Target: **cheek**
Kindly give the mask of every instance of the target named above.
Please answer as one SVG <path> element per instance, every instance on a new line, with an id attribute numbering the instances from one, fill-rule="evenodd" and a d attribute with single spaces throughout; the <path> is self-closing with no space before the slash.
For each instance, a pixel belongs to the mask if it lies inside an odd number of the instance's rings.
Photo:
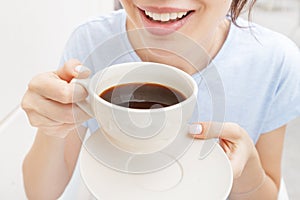
<path id="1" fill-rule="evenodd" d="M 227 13 L 229 10 L 232 3 L 232 0 L 208 0 L 205 7 L 208 9 L 212 10 L 216 10 L 213 12 L 218 12 L 219 14 L 222 13 Z M 240 0 L 236 0 L 238 1 Z"/>
<path id="2" fill-rule="evenodd" d="M 223 20 L 226 15 L 227 15 L 230 10 L 231 5 L 232 1 L 233 0 L 214 0 L 213 3 L 211 3 L 209 7 L 206 8 L 209 10 L 207 10 L 211 18 L 213 18 L 219 20 Z"/>
<path id="3" fill-rule="evenodd" d="M 229 11 L 232 3 L 232 0 L 225 0 L 224 3 L 224 5 L 228 14 Z"/>
<path id="4" fill-rule="evenodd" d="M 226 13 L 226 15 L 229 11 L 232 3 L 232 0 L 224 0 L 223 4 L 224 6 L 224 10 Z"/>

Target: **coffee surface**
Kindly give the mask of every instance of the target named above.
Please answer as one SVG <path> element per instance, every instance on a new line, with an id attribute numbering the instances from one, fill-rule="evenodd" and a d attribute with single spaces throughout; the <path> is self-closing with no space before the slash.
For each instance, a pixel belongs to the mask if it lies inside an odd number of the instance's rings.
<path id="1" fill-rule="evenodd" d="M 152 109 L 166 107 L 176 104 L 185 100 L 186 98 L 182 93 L 175 89 L 170 87 L 154 83 L 130 83 L 126 84 L 122 84 L 114 86 L 102 92 L 99 96 L 105 100 L 113 104 L 128 108 L 143 109 Z"/>

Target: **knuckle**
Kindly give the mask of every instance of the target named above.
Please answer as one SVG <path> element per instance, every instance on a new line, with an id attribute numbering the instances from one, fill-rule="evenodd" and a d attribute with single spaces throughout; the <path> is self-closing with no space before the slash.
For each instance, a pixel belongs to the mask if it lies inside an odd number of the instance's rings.
<path id="1" fill-rule="evenodd" d="M 23 97 L 21 101 L 21 105 L 20 103 L 22 109 L 27 112 L 32 109 L 31 108 L 29 101 L 30 103 L 29 99 L 28 90 Z"/>
<path id="2" fill-rule="evenodd" d="M 231 130 L 235 132 L 239 132 L 239 131 L 241 127 L 236 123 L 231 122 L 227 123 L 227 125 L 230 129 Z"/>
<path id="3" fill-rule="evenodd" d="M 25 94 L 22 99 L 20 105 L 22 109 L 26 111 L 28 108 L 27 102 L 26 99 L 26 94 Z"/>
<path id="4" fill-rule="evenodd" d="M 29 122 L 31 126 L 36 127 L 42 126 L 41 125 L 41 123 L 40 122 L 35 120 L 31 118 L 29 118 Z"/>
<path id="5" fill-rule="evenodd" d="M 30 125 L 34 127 L 38 127 L 41 126 L 41 123 L 38 119 L 37 121 L 36 113 L 31 111 L 27 113 L 28 118 Z"/>
<path id="6" fill-rule="evenodd" d="M 68 104 L 72 102 L 73 96 L 72 90 L 69 90 L 71 89 L 67 86 L 69 85 L 64 85 L 66 86 L 62 86 L 58 91 L 58 95 L 60 96 L 61 103 L 66 104 Z"/>
<path id="7" fill-rule="evenodd" d="M 37 77 L 34 77 L 28 84 L 28 89 L 32 91 L 35 91 L 38 85 Z"/>
<path id="8" fill-rule="evenodd" d="M 28 89 L 31 91 L 35 91 L 39 88 L 44 84 L 40 84 L 43 83 L 46 77 L 49 76 L 49 73 L 47 72 L 43 73 L 41 73 L 33 77 L 28 84 Z"/>
<path id="9" fill-rule="evenodd" d="M 231 123 L 231 130 L 235 133 L 239 133 L 235 135 L 237 135 L 236 138 L 238 138 L 245 134 L 247 134 L 245 131 L 239 124 L 235 123 Z"/>

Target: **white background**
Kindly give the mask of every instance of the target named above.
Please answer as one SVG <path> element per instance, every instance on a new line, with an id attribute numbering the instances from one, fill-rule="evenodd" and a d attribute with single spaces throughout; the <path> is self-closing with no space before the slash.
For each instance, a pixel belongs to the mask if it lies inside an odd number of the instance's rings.
<path id="1" fill-rule="evenodd" d="M 15 106 L 19 104 L 29 81 L 37 73 L 55 69 L 58 67 L 59 60 L 64 46 L 69 36 L 76 26 L 85 21 L 90 17 L 94 16 L 112 9 L 113 0 L 51 0 L 47 1 L 35 0 L 11 0 L 7 1 L 1 0 L 0 9 L 0 61 L 1 65 L 0 82 L 1 101 L 0 108 L 0 122 Z"/>
<path id="2" fill-rule="evenodd" d="M 3 121 L 6 117 L 15 107 L 19 105 L 28 83 L 34 75 L 38 73 L 57 69 L 61 54 L 68 38 L 72 32 L 78 25 L 92 17 L 112 10 L 113 6 L 113 0 L 26 0 L 0 0 L 0 63 L 1 67 L 0 78 L 0 148 L 0 199 L 19 200 L 26 199 L 23 187 L 21 169 L 21 163 L 33 140 L 35 130 L 28 125 L 24 112 L 19 110 L 9 120 Z"/>

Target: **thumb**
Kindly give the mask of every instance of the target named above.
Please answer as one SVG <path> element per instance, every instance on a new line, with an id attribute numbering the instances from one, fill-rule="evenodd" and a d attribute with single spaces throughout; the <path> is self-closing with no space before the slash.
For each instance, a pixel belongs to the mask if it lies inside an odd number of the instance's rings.
<path id="1" fill-rule="evenodd" d="M 86 78 L 90 75 L 91 71 L 86 67 L 83 66 L 78 60 L 74 59 L 71 59 L 65 63 L 63 67 L 59 68 L 56 72 L 59 78 L 68 82 L 69 82 L 74 78 Z"/>
<path id="2" fill-rule="evenodd" d="M 230 141 L 238 138 L 243 130 L 240 126 L 234 123 L 230 123 L 212 122 L 198 122 L 200 123 L 195 123 L 191 125 L 190 124 L 189 130 L 190 134 L 195 138 L 199 139 L 203 139 L 220 138 L 230 140 Z"/>

